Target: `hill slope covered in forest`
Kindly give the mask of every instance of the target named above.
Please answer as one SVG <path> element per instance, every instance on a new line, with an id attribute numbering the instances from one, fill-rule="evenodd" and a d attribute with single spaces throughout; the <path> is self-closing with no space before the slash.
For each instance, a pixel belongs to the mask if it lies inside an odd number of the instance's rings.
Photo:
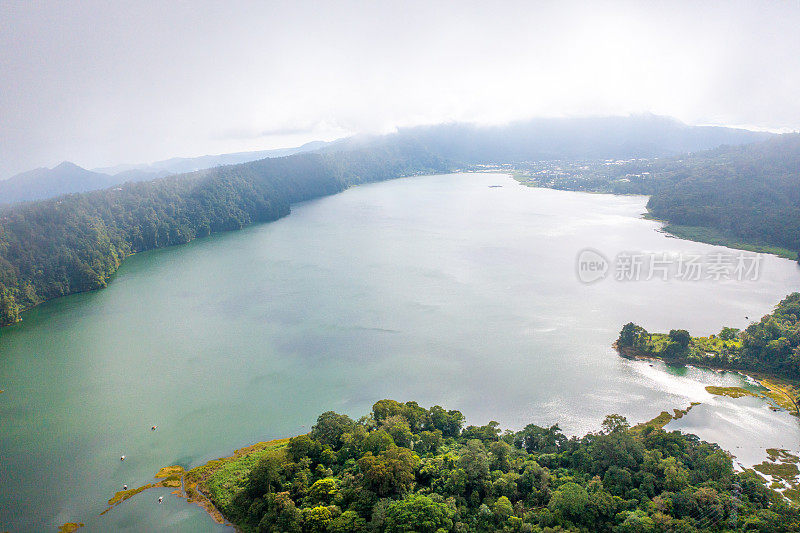
<path id="1" fill-rule="evenodd" d="M 54 199 L 0 208 L 0 326 L 18 321 L 20 312 L 52 298 L 105 286 L 124 258 L 131 253 L 182 243 L 217 232 L 239 229 L 251 223 L 271 221 L 288 214 L 293 203 L 339 192 L 354 185 L 412 174 L 442 172 L 449 168 L 445 162 L 414 143 L 383 142 L 362 150 L 321 154 L 301 154 L 221 167 L 144 182 L 125 184 L 111 189 L 64 196 Z"/>

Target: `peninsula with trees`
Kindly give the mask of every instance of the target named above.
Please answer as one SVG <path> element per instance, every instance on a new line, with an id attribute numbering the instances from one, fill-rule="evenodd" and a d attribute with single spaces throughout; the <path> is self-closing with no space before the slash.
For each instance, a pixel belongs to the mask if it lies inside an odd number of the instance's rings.
<path id="1" fill-rule="evenodd" d="M 234 524 L 238 530 L 250 532 L 387 532 L 394 533 L 497 532 L 583 532 L 749 531 L 790 532 L 800 529 L 797 486 L 777 492 L 756 469 L 736 472 L 727 453 L 714 444 L 662 427 L 687 411 L 665 412 L 655 419 L 632 427 L 622 415 L 608 415 L 599 431 L 580 438 L 564 436 L 558 425 L 544 427 L 531 424 L 519 431 L 502 431 L 497 422 L 465 427 L 462 413 L 437 406 L 426 409 L 413 402 L 382 400 L 374 404 L 371 413 L 357 420 L 334 412 L 321 413 L 309 434 L 258 444 L 193 469 L 182 476 L 180 493 L 207 509 L 217 520 Z M 781 466 L 797 469 L 795 462 L 782 462 Z"/>

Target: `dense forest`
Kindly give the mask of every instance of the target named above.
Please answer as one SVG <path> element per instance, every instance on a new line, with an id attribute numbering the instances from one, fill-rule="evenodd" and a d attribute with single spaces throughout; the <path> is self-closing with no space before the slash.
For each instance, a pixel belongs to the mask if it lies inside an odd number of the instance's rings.
<path id="1" fill-rule="evenodd" d="M 53 199 L 0 208 L 0 326 L 18 321 L 20 312 L 47 300 L 72 293 L 104 287 L 126 256 L 133 253 L 182 243 L 217 232 L 239 229 L 251 223 L 270 221 L 288 214 L 293 203 L 335 193 L 357 184 L 413 174 L 442 172 L 449 168 L 444 161 L 413 142 L 378 142 L 365 149 L 319 154 L 300 154 L 221 167 L 144 182 L 129 183 L 108 189 L 64 196 Z"/>
<path id="2" fill-rule="evenodd" d="M 463 428 L 464 418 L 460 412 L 436 406 L 426 410 L 414 402 L 378 401 L 370 415 L 357 420 L 332 412 L 322 413 L 311 431 L 265 452 L 255 463 L 251 462 L 238 482 L 230 479 L 235 463 L 219 469 L 204 485 L 216 507 L 242 531 L 277 532 L 389 532 L 393 533 L 496 532 L 616 532 L 623 533 L 719 531 L 791 532 L 800 530 L 800 511 L 776 491 L 771 491 L 756 471 L 734 472 L 730 456 L 716 445 L 703 442 L 693 435 L 664 431 L 656 420 L 633 427 L 620 415 L 608 415 L 600 431 L 580 438 L 564 436 L 557 425 L 542 427 L 532 424 L 517 432 L 501 432 L 497 422 Z"/>
<path id="3" fill-rule="evenodd" d="M 700 363 L 715 367 L 766 373 L 793 380 L 800 380 L 800 292 L 791 294 L 779 303 L 773 312 L 762 317 L 760 321 L 752 323 L 743 331 L 728 327 L 723 328 L 720 333 L 707 337 L 693 337 L 685 330 L 673 330 L 668 334 L 652 334 L 632 322 L 624 325 L 617 341 L 617 346 L 624 354 L 653 356 L 669 361 L 684 363 Z"/>

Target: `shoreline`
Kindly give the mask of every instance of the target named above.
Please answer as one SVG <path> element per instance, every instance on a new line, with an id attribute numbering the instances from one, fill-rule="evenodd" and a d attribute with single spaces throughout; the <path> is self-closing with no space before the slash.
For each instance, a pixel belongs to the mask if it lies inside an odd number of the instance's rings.
<path id="1" fill-rule="evenodd" d="M 249 446 L 237 449 L 229 456 L 213 459 L 203 464 L 183 472 L 180 479 L 180 487 L 173 491 L 172 494 L 198 506 L 216 523 L 228 526 L 235 531 L 240 531 L 237 525 L 228 520 L 220 509 L 215 505 L 211 495 L 207 493 L 209 486 L 205 485 L 212 477 L 226 467 L 235 466 L 237 462 L 249 460 L 250 456 L 256 455 L 255 460 L 267 452 L 284 448 L 292 437 L 287 437 L 257 443 Z M 667 411 L 662 411 L 652 419 L 640 422 L 631 426 L 631 430 L 641 433 L 647 428 L 656 429 L 662 429 L 671 422 L 680 419 L 701 402 L 692 402 L 684 409 L 673 408 L 671 413 Z M 128 492 L 138 493 L 155 487 L 149 485 Z M 733 456 L 730 452 L 726 451 L 733 461 Z M 162 470 L 174 467 L 166 467 Z M 123 500 L 114 505 L 122 503 Z"/>
<path id="2" fill-rule="evenodd" d="M 777 257 L 794 261 L 800 265 L 800 252 L 796 252 L 778 245 L 756 242 L 749 242 L 745 239 L 731 235 L 726 234 L 717 228 L 704 226 L 689 226 L 673 224 L 668 221 L 654 216 L 648 209 L 639 216 L 643 219 L 663 224 L 657 231 L 671 238 L 696 242 L 755 253 L 773 255 Z M 629 193 L 617 193 L 609 191 L 565 189 L 558 188 L 531 182 L 526 180 L 524 175 L 512 170 L 507 173 L 521 185 L 527 187 L 579 193 L 596 194 L 629 197 L 651 197 L 653 194 Z"/>
<path id="3" fill-rule="evenodd" d="M 105 514 L 128 499 L 141 492 L 158 487 L 175 487 L 171 494 L 201 508 L 215 523 L 227 526 L 236 531 L 240 531 L 236 524 L 230 521 L 215 502 L 213 491 L 218 490 L 230 490 L 231 486 L 244 481 L 252 468 L 263 455 L 286 447 L 291 437 L 285 437 L 257 443 L 237 449 L 230 455 L 210 460 L 186 471 L 181 466 L 170 466 L 161 468 L 155 477 L 163 479 L 126 491 L 117 492 L 109 502 L 109 507 L 100 514 Z M 643 432 L 649 429 L 662 429 L 671 422 L 682 418 L 702 402 L 692 402 L 684 409 L 673 408 L 671 412 L 664 410 L 653 418 L 630 426 L 633 431 Z M 622 357 L 632 360 L 658 360 L 668 364 L 664 359 L 643 354 L 635 355 L 623 355 L 614 342 L 614 347 Z M 707 365 L 707 369 L 731 371 L 756 380 L 753 376 L 736 370 L 724 369 L 715 369 Z M 760 472 L 757 467 L 771 466 L 765 462 L 748 469 Z M 795 484 L 786 487 L 792 495 L 796 488 Z M 213 478 L 220 473 L 224 474 L 222 482 Z M 734 462 L 735 456 L 728 450 L 724 451 Z M 785 451 L 776 449 L 774 453 L 782 453 Z M 767 455 L 771 458 L 770 449 L 767 449 Z"/>
<path id="4" fill-rule="evenodd" d="M 795 252 L 777 245 L 747 242 L 732 236 L 726 235 L 715 228 L 702 226 L 685 226 L 672 224 L 667 221 L 650 216 L 649 210 L 642 218 L 658 222 L 663 224 L 659 231 L 672 238 L 718 246 L 755 253 L 771 255 L 800 263 L 800 256 Z"/>
<path id="5" fill-rule="evenodd" d="M 201 239 L 242 230 L 246 228 L 278 221 L 292 215 L 292 207 L 301 203 L 339 194 L 355 187 L 370 183 L 377 183 L 416 176 L 431 176 L 458 173 L 453 171 L 421 171 L 417 174 L 390 175 L 390 177 L 350 184 L 337 191 L 313 196 L 304 200 L 288 203 L 286 211 L 279 214 L 273 218 L 261 220 L 254 220 L 237 228 L 223 229 L 212 231 L 205 235 L 195 235 L 185 242 L 177 242 L 164 246 L 155 246 L 147 249 L 126 251 L 115 261 L 116 265 L 108 274 L 102 285 L 86 289 L 76 290 L 39 301 L 32 305 L 17 309 L 17 319 L 7 323 L 0 323 L 0 329 L 12 327 L 24 321 L 24 314 L 46 303 L 58 300 L 76 294 L 92 293 L 106 288 L 113 280 L 125 260 L 136 254 L 158 250 L 180 247 Z M 49 201 L 49 198 L 33 202 L 42 202 Z M 92 193 L 97 191 L 86 191 L 86 193 L 75 193 L 80 194 Z"/>
<path id="6" fill-rule="evenodd" d="M 196 505 L 205 511 L 216 523 L 236 528 L 235 524 L 231 523 L 217 507 L 212 500 L 212 496 L 206 492 L 209 488 L 204 484 L 212 476 L 225 466 L 260 452 L 264 452 L 285 446 L 291 438 L 287 437 L 257 443 L 234 450 L 231 455 L 211 460 L 203 464 L 186 471 L 181 478 L 181 487 L 172 493 Z"/>
<path id="7" fill-rule="evenodd" d="M 229 521 L 213 501 L 210 489 L 206 484 L 210 479 L 222 469 L 234 465 L 239 461 L 248 462 L 248 466 L 258 460 L 264 453 L 285 447 L 291 438 L 290 437 L 261 442 L 233 450 L 231 455 L 210 460 L 189 470 L 179 466 L 172 466 L 162 467 L 154 477 L 160 481 L 150 482 L 138 487 L 123 491 L 118 491 L 108 502 L 108 506 L 100 515 L 101 517 L 125 501 L 142 492 L 155 488 L 174 488 L 171 494 L 201 508 L 215 523 L 228 526 L 238 531 L 235 524 Z"/>
<path id="8" fill-rule="evenodd" d="M 659 361 L 667 365 L 674 365 L 691 366 L 717 372 L 732 372 L 754 381 L 760 386 L 767 389 L 766 393 L 754 395 L 766 399 L 774 408 L 786 410 L 791 416 L 800 417 L 798 413 L 794 411 L 794 406 L 784 396 L 789 395 L 791 390 L 798 387 L 798 385 L 784 377 L 768 373 L 728 367 L 717 366 L 706 363 L 682 360 L 670 361 L 649 353 L 643 352 L 634 348 L 620 348 L 615 341 L 612 346 L 622 358 L 633 360 L 640 360 Z"/>

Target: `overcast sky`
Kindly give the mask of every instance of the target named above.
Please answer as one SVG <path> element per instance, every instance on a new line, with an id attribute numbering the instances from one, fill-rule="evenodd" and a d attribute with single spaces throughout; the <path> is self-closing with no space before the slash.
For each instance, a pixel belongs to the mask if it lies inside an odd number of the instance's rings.
<path id="1" fill-rule="evenodd" d="M 0 0 L 0 177 L 66 160 L 88 167 L 151 161 L 171 157 L 293 146 L 315 139 L 327 140 L 357 132 L 386 132 L 398 126 L 455 121 L 495 123 L 538 116 L 626 114 L 648 112 L 673 116 L 691 124 L 743 125 L 774 129 L 800 129 L 800 1 L 736 2 L 503 2 L 499 1 L 347 2 L 242 2 L 226 1 L 44 2 Z"/>

